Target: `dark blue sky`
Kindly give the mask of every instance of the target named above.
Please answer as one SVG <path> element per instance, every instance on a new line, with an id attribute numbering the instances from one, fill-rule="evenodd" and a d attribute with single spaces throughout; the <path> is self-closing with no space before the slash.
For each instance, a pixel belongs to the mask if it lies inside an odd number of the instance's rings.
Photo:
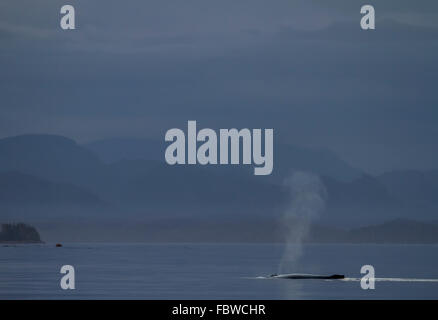
<path id="1" fill-rule="evenodd" d="M 133 0 L 129 1 L 75 1 L 77 30 L 63 32 L 59 26 L 59 10 L 65 1 L 4 1 L 0 3 L 0 137 L 28 133 L 51 133 L 64 135 L 83 142 L 109 137 L 143 137 L 164 140 L 164 132 L 171 127 L 184 128 L 188 120 L 197 120 L 200 127 L 225 128 L 232 126 L 274 128 L 276 139 L 295 145 L 331 149 L 351 164 L 371 172 L 405 168 L 438 169 L 438 99 L 436 86 L 438 78 L 438 4 L 433 1 L 374 1 L 377 18 L 375 31 L 362 31 L 359 26 L 361 1 L 334 1 L 250 0 L 219 1 Z"/>

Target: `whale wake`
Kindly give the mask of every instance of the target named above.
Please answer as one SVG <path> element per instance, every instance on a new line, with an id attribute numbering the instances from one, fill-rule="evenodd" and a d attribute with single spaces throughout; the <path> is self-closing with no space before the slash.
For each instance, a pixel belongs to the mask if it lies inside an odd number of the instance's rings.
<path id="1" fill-rule="evenodd" d="M 347 281 L 360 282 L 362 278 L 350 277 L 346 277 L 340 274 L 326 275 L 313 274 L 297 273 L 293 273 L 289 274 L 274 274 L 266 276 L 259 276 L 255 279 L 281 279 L 304 280 L 312 279 L 329 280 L 334 280 Z M 379 277 L 380 278 L 375 277 L 373 281 L 382 282 L 429 282 L 434 283 L 432 282 L 438 283 L 438 279 L 413 278 Z"/>

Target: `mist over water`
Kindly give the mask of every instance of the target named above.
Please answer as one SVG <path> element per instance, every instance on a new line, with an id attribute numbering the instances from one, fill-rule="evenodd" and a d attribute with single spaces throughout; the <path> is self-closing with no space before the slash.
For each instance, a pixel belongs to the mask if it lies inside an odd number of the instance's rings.
<path id="1" fill-rule="evenodd" d="M 309 232 L 311 223 L 319 217 L 324 212 L 327 195 L 325 187 L 317 175 L 307 172 L 297 171 L 284 180 L 284 184 L 290 188 L 290 202 L 284 213 L 281 222 L 285 232 L 285 247 L 283 255 L 279 265 L 278 273 L 290 273 L 302 271 L 297 269 L 297 261 L 301 255 L 303 248 L 302 244 Z"/>

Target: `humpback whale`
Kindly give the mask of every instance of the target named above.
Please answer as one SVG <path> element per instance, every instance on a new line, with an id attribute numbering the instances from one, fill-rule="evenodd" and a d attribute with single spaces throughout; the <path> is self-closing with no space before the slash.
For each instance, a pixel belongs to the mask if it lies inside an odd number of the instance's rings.
<path id="1" fill-rule="evenodd" d="M 290 274 L 273 274 L 269 276 L 270 278 L 289 279 L 343 279 L 346 277 L 343 275 L 337 274 L 329 275 L 325 275 L 305 274 L 294 273 Z"/>

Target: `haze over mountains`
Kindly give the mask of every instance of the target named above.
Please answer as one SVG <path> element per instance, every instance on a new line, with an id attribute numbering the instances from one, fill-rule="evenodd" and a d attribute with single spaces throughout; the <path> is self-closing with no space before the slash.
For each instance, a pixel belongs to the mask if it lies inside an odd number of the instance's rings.
<path id="1" fill-rule="evenodd" d="M 0 203 L 3 205 L 55 205 L 68 205 L 89 206 L 102 204 L 101 200 L 95 195 L 82 188 L 71 184 L 54 182 L 40 178 L 35 176 L 14 171 L 0 172 Z"/>
<path id="2" fill-rule="evenodd" d="M 122 222 L 128 224 L 160 222 L 168 229 L 175 223 L 188 228 L 199 223 L 222 225 L 247 226 L 250 234 L 268 221 L 274 226 L 288 205 L 290 193 L 282 181 L 295 170 L 318 173 L 327 191 L 326 210 L 317 222 L 329 228 L 354 228 L 380 223 L 399 218 L 428 221 L 436 219 L 438 183 L 438 172 L 400 171 L 387 173 L 374 177 L 353 168 L 329 151 L 312 150 L 277 143 L 274 148 L 274 171 L 272 176 L 255 177 L 248 166 L 169 166 L 164 161 L 165 142 L 160 142 L 137 139 L 107 139 L 82 146 L 68 138 L 50 135 L 25 135 L 0 139 L 0 205 L 2 222 L 24 220 L 46 226 L 49 233 L 56 234 L 54 225 L 78 223 L 78 228 L 87 228 L 83 224 L 98 223 L 105 224 Z"/>

